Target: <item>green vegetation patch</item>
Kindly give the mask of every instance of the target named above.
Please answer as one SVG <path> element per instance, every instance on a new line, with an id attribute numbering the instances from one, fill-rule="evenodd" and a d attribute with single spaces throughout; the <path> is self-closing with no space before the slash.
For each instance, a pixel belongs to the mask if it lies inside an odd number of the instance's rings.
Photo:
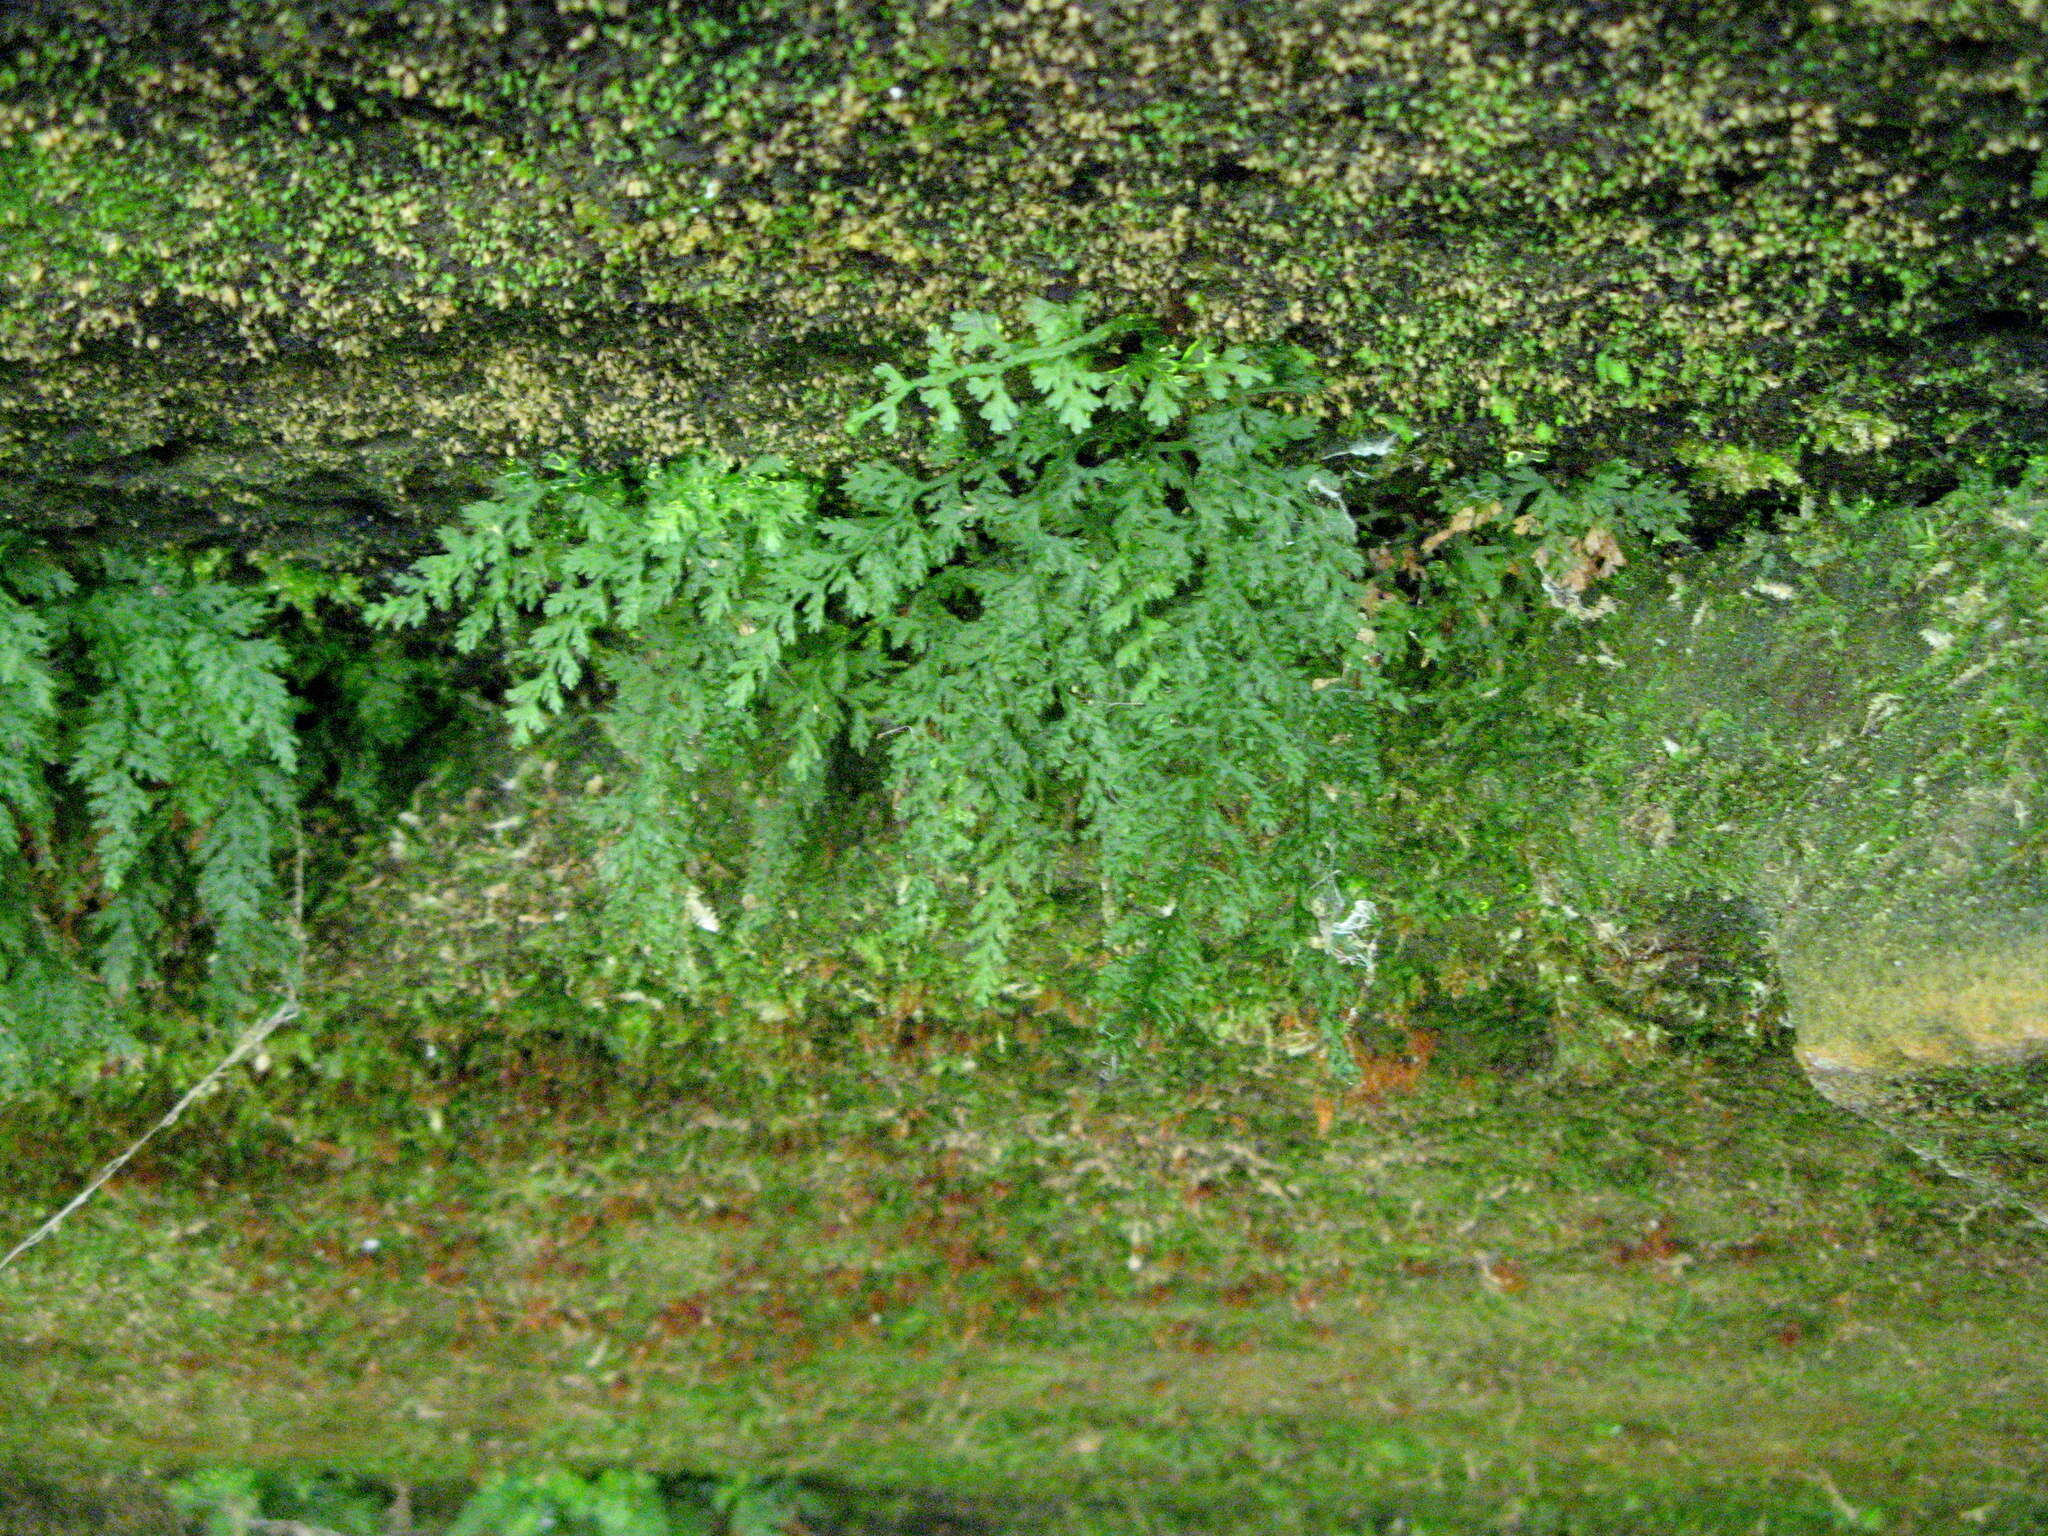
<path id="1" fill-rule="evenodd" d="M 1959 1192 L 1776 1065 L 1736 1074 L 1659 1067 L 1622 1090 L 1548 1088 L 1453 1056 L 1334 1103 L 1311 1074 L 1261 1051 L 1158 1059 L 1106 1082 L 1057 1035 L 999 1056 L 959 1036 L 888 1055 L 815 1058 L 801 1075 L 756 1076 L 711 1041 L 638 1084 L 573 1044 L 535 1042 L 424 1069 L 440 1102 L 305 1078 L 284 1059 L 215 1099 L 14 1272 L 0 1367 L 8 1397 L 45 1405 L 34 1425 L 10 1419 L 0 1450 L 164 1466 L 300 1464 L 413 1480 L 559 1463 L 797 1476 L 956 1495 L 999 1512 L 1021 1496 L 1041 1529 L 1235 1530 L 1254 1508 L 1269 1529 L 1346 1530 L 1399 1514 L 1453 1532 L 1547 1509 L 1559 1529 L 1751 1530 L 1922 1529 L 1972 1510 L 1987 1529 L 2021 1529 L 2037 1461 L 2040 1240 Z M 0 1213 L 13 1231 L 59 1200 L 152 1100 L 129 1089 L 11 1106 L 7 1142 L 44 1151 L 11 1166 Z"/>
<path id="2" fill-rule="evenodd" d="M 298 492 L 339 464 L 353 485 L 313 497 L 329 508 L 371 492 L 420 517 L 437 467 L 553 448 L 609 464 L 713 449 L 821 464 L 871 362 L 955 308 L 1017 315 L 1027 299 L 1088 294 L 1236 344 L 1283 338 L 1307 348 L 1331 383 L 1319 413 L 1359 425 L 1407 420 L 1445 467 L 1548 451 L 1586 468 L 1622 451 L 1720 466 L 1733 486 L 1815 481 L 1924 486 L 1928 465 L 1999 442 L 2040 443 L 2042 23 L 2011 6 L 1843 4 L 1790 21 L 1753 5 L 1634 3 L 1602 13 L 1515 0 L 1478 9 L 1423 0 L 1122 10 L 770 0 L 719 8 L 577 4 L 532 14 L 439 3 L 348 16 L 289 0 L 175 4 L 142 32 L 124 10 L 81 1 L 12 15 L 1 30 L 0 351 L 37 366 L 8 382 L 9 465 L 72 508 L 86 485 L 118 485 L 142 513 L 204 512 L 118 445 L 185 453 L 256 441 L 295 466 Z M 414 484 L 375 491 L 364 461 L 400 443 Z M 267 525 L 296 520 L 291 497 L 244 514 Z M 117 451 L 85 453 L 80 427 Z"/>

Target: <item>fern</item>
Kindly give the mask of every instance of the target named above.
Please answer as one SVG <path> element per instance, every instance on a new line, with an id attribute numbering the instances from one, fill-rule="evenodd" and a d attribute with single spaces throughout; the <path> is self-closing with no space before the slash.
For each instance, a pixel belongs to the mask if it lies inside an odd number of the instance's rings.
<path id="1" fill-rule="evenodd" d="M 41 901 L 54 838 L 54 805 L 47 774 L 57 759 L 60 679 L 53 653 L 56 640 L 46 606 L 71 595 L 76 583 L 59 565 L 32 551 L 7 546 L 0 553 L 0 673 L 0 1089 L 34 1078 L 40 1063 L 67 1052 L 91 1031 L 94 1020 L 88 988 L 63 956 L 61 942 Z"/>
<path id="2" fill-rule="evenodd" d="M 60 568 L 36 556 L 0 547 L 0 606 L 0 807 L 13 823 L 16 836 L 0 844 L 0 878 L 19 877 L 20 865 L 7 857 L 48 844 L 52 810 L 44 771 L 55 756 L 58 680 L 51 661 L 51 626 L 36 605 L 67 595 L 75 588 L 70 576 Z M 22 914 L 30 910 L 27 901 L 9 901 L 2 911 Z M 15 937 L 7 927 L 0 927 L 0 945 Z"/>
<path id="3" fill-rule="evenodd" d="M 1312 784 L 1330 771 L 1353 777 L 1372 758 L 1357 703 L 1382 691 L 1356 636 L 1361 557 L 1352 519 L 1321 499 L 1297 448 L 1315 429 L 1257 401 L 1314 387 L 1297 353 L 1171 345 L 1141 322 L 1090 330 L 1080 307 L 1036 306 L 1031 344 L 1013 345 L 989 317 L 955 317 L 964 345 L 992 359 L 963 373 L 935 333 L 932 370 L 919 381 L 888 380 L 883 409 L 912 389 L 926 405 L 958 385 L 972 398 L 954 414 L 934 407 L 939 477 L 917 484 L 881 462 L 860 465 L 843 481 L 850 514 L 823 525 L 843 573 L 835 593 L 862 629 L 868 686 L 856 693 L 850 726 L 857 746 L 887 737 L 891 793 L 903 822 L 908 879 L 898 932 L 907 941 L 938 919 L 945 877 L 971 871 L 975 897 L 963 923 L 970 983 L 984 996 L 996 989 L 1027 898 L 1076 838 L 1092 854 L 1105 895 L 1108 946 L 1123 959 L 1105 984 L 1143 1012 L 1185 1006 L 1192 934 L 1292 936 L 1303 872 L 1337 830 Z M 1353 679 L 1348 695 L 1318 691 L 1332 673 Z M 1166 987 L 1139 984 L 1171 954 Z"/>
<path id="4" fill-rule="evenodd" d="M 294 701 L 283 679 L 283 649 L 257 632 L 271 615 L 270 600 L 173 559 L 97 550 L 74 572 L 45 554 L 14 548 L 0 572 L 0 811 L 13 826 L 0 852 L 0 1072 L 16 1080 L 96 1033 L 105 1035 L 125 998 L 163 984 L 166 963 L 206 931 L 206 1001 L 237 1007 L 258 975 L 289 963 L 278 878 L 279 842 L 296 809 Z"/>
<path id="5" fill-rule="evenodd" d="M 69 595 L 75 584 L 63 569 L 30 552 L 0 549 L 0 672 L 0 1089 L 33 1078 L 39 1062 L 63 1053 L 92 1029 L 91 1001 L 81 980 L 57 958 L 55 937 L 38 905 L 37 861 L 47 857 L 53 833 L 53 807 L 45 772 L 56 756 L 58 677 L 53 663 L 51 626 L 39 605 Z"/>
<path id="6" fill-rule="evenodd" d="M 1378 743 L 1399 711 L 1485 689 L 1512 638 L 1535 624 L 1596 617 L 1586 595 L 1637 541 L 1675 538 L 1686 508 L 1672 491 L 1619 465 L 1565 488 L 1525 467 L 1448 486 L 1435 531 L 1367 553 L 1343 490 L 1301 446 L 1317 430 L 1284 402 L 1316 387 L 1299 352 L 1173 344 L 1141 318 L 1092 325 L 1084 307 L 1036 305 L 1017 337 L 995 316 L 963 314 L 931 332 L 921 375 L 880 367 L 881 397 L 847 423 L 892 447 L 822 483 L 776 461 L 691 460 L 635 473 L 592 475 L 565 459 L 506 476 L 370 616 L 396 628 L 451 610 L 465 649 L 499 636 L 514 662 L 506 712 L 518 740 L 540 731 L 585 687 L 607 699 L 599 718 L 633 774 L 587 812 L 602 834 L 613 929 L 658 972 L 696 978 L 712 931 L 747 936 L 803 911 L 791 899 L 835 801 L 834 759 L 863 763 L 895 826 L 868 861 L 886 863 L 893 902 L 879 936 L 905 954 L 946 942 L 982 999 L 1003 987 L 1020 929 L 1078 852 L 1099 881 L 1109 966 L 1101 985 L 1125 1022 L 1167 1023 L 1191 1009 L 1220 942 L 1292 965 L 1301 988 L 1326 1002 L 1357 981 L 1305 950 L 1318 890 L 1356 899 L 1336 877 L 1374 852 L 1361 807 L 1381 790 Z"/>
<path id="7" fill-rule="evenodd" d="M 592 811 L 610 841 L 611 910 L 621 932 L 687 975 L 703 920 L 686 922 L 720 831 L 701 814 L 711 784 L 756 782 L 738 927 L 759 928 L 780 911 L 830 788 L 829 760 L 839 744 L 875 759 L 900 832 L 894 854 L 903 873 L 890 933 L 902 945 L 957 938 L 977 993 L 998 989 L 1023 914 L 1078 839 L 1100 860 L 1113 948 L 1136 954 L 1163 909 L 1207 931 L 1292 930 L 1309 855 L 1337 834 L 1315 776 L 1364 755 L 1359 700 L 1378 690 L 1356 635 L 1362 561 L 1351 519 L 1330 507 L 1295 450 L 1315 429 L 1257 401 L 1311 387 L 1297 354 L 1171 346 L 1139 321 L 1089 327 L 1084 310 L 1040 305 L 1021 344 L 989 316 L 962 316 L 932 339 L 931 369 L 915 380 L 883 368 L 884 398 L 849 424 L 902 428 L 901 407 L 914 395 L 931 420 L 930 477 L 883 459 L 857 463 L 828 491 L 777 464 L 675 464 L 638 478 L 590 477 L 565 460 L 507 477 L 370 616 L 383 625 L 417 624 L 436 608 L 460 609 L 459 645 L 505 635 L 518 665 L 507 714 L 522 738 L 541 727 L 594 665 L 613 691 L 604 721 L 639 776 Z M 1319 691 L 1334 673 L 1351 688 Z"/>
<path id="8" fill-rule="evenodd" d="M 253 634 L 271 610 L 261 595 L 193 577 L 169 564 L 103 551 L 98 557 L 105 580 L 70 604 L 62 616 L 84 655 L 82 674 L 92 691 L 82 700 L 67 767 L 90 807 L 99 886 L 104 902 L 94 919 L 100 975 L 116 996 L 155 979 L 154 949 L 169 906 L 167 871 L 182 867 L 192 876 L 200 918 L 214 930 L 211 967 L 227 998 L 239 998 L 255 970 L 280 966 L 286 955 L 279 926 L 270 920 L 277 893 L 273 851 L 294 807 L 294 706 L 281 676 L 286 656 L 276 641 Z M 145 851 L 150 853 L 155 878 L 142 878 Z"/>

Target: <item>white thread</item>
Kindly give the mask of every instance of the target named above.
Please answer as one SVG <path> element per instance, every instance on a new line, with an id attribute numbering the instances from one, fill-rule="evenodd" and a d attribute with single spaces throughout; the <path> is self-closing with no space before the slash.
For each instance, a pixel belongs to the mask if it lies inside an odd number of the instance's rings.
<path id="1" fill-rule="evenodd" d="M 175 1122 L 188 1107 L 233 1066 L 256 1050 L 277 1027 L 300 1014 L 299 994 L 305 961 L 304 898 L 305 849 L 302 826 L 295 817 L 294 897 L 291 924 L 298 951 L 296 965 L 286 979 L 287 1000 L 270 1015 L 244 1032 L 229 1054 L 186 1093 L 160 1121 L 111 1162 L 70 1201 L 0 1259 L 0 1272 L 4 1272 L 16 1259 L 49 1237 L 68 1216 L 81 1207 L 152 1139 Z"/>
<path id="2" fill-rule="evenodd" d="M 0 1271 L 4 1271 L 15 1259 L 47 1238 L 70 1214 L 82 1206 L 149 1141 L 177 1120 L 184 1110 L 227 1071 L 254 1050 L 277 1027 L 301 1012 L 296 1000 L 286 1002 L 264 1020 L 247 1030 L 227 1057 L 188 1091 L 156 1125 L 104 1168 L 83 1190 L 0 1260 Z"/>

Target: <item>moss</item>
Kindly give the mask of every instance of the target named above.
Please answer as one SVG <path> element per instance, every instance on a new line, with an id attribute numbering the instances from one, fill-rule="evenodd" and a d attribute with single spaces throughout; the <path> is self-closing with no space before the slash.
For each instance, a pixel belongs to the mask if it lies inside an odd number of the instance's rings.
<path id="1" fill-rule="evenodd" d="M 1054 1042 L 1004 1058 L 936 1038 L 920 1049 L 823 1057 L 771 1088 L 708 1035 L 677 1036 L 639 1087 L 562 1048 L 321 1076 L 284 1048 L 252 1090 L 220 1093 L 9 1277 L 19 1304 L 0 1352 L 0 1388 L 45 1410 L 0 1424 L 0 1457 L 329 1467 L 419 1482 L 546 1462 L 790 1475 L 951 1496 L 1003 1531 L 1324 1532 L 1410 1524 L 1453 1533 L 1525 1529 L 1539 1500 L 1565 1531 L 1816 1532 L 1841 1528 L 1816 1466 L 1852 1508 L 1880 1510 L 1887 1529 L 1944 1529 L 1976 1509 L 1990 1531 L 2023 1530 L 2043 1392 L 2034 1360 L 2043 1275 L 2026 1231 L 1988 1214 L 1956 1242 L 1956 1203 L 1909 1157 L 1777 1067 L 1740 1075 L 1668 1067 L 1621 1088 L 1568 1091 L 1430 1068 L 1404 1092 L 1316 1109 L 1313 1076 L 1254 1047 L 1140 1065 L 1111 1088 Z M 108 1120 L 155 1118 L 159 1101 L 109 1083 L 97 1098 L 5 1107 L 13 1160 L 0 1187 L 0 1226 L 21 1231 L 119 1139 Z"/>
<path id="2" fill-rule="evenodd" d="M 864 378 L 823 355 L 785 389 L 760 364 L 836 334 L 896 347 L 953 307 L 1008 307 L 1059 284 L 1099 291 L 1105 306 L 1177 315 L 1222 339 L 1299 339 L 1329 374 L 1332 416 L 1402 415 L 1425 429 L 1425 450 L 1457 464 L 1523 447 L 1591 460 L 1625 444 L 1645 459 L 1690 442 L 1774 454 L 1806 476 L 1883 478 L 1887 456 L 1948 454 L 2040 434 L 2039 25 L 1986 10 L 1832 6 L 1796 27 L 1754 6 L 1633 4 L 1597 15 L 1510 0 L 1478 10 L 1417 0 L 1129 13 L 764 0 L 705 18 L 694 6 L 485 11 L 432 3 L 373 19 L 275 0 L 180 5 L 145 38 L 121 8 L 78 3 L 8 22 L 0 127 L 39 187 L 73 187 L 24 228 L 39 248 L 0 297 L 0 351 L 32 369 L 8 384 L 16 475 L 66 477 L 50 428 L 113 420 L 154 445 L 240 435 L 304 452 L 397 432 L 458 460 L 563 446 L 593 457 L 659 457 L 701 443 L 829 457 Z M 469 387 L 517 357 L 509 389 Z"/>

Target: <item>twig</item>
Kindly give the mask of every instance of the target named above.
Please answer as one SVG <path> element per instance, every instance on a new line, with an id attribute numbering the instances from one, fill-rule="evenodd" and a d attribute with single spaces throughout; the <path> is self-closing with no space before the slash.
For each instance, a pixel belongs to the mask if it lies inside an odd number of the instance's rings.
<path id="1" fill-rule="evenodd" d="M 2037 1228 L 2048 1231 L 2048 1208 L 1981 1168 L 1971 1168 L 1957 1161 L 1937 1136 L 1891 1123 L 1893 1117 L 1875 1103 L 1862 1101 L 1856 1091 L 1860 1085 L 1846 1069 L 1819 1070 L 1802 1060 L 1802 1070 L 1811 1086 L 1830 1102 L 1854 1114 L 1932 1166 L 1976 1190 L 1991 1205 L 2024 1211 L 2027 1223 Z"/>
<path id="2" fill-rule="evenodd" d="M 1861 1528 L 1868 1528 L 1869 1511 L 1856 1507 L 1847 1500 L 1825 1470 L 1816 1467 L 1806 1471 L 1804 1475 L 1823 1489 L 1837 1517 L 1845 1523 Z"/>
<path id="3" fill-rule="evenodd" d="M 1991 1205 L 2019 1208 L 2032 1226 L 2048 1231 L 2048 1209 L 2033 1201 L 1992 1174 L 1961 1165 L 1948 1154 L 1939 1140 L 1931 1137 L 1923 1142 L 1889 1126 L 1868 1114 L 1865 1119 L 1882 1129 L 1923 1160 L 1979 1191 Z"/>

